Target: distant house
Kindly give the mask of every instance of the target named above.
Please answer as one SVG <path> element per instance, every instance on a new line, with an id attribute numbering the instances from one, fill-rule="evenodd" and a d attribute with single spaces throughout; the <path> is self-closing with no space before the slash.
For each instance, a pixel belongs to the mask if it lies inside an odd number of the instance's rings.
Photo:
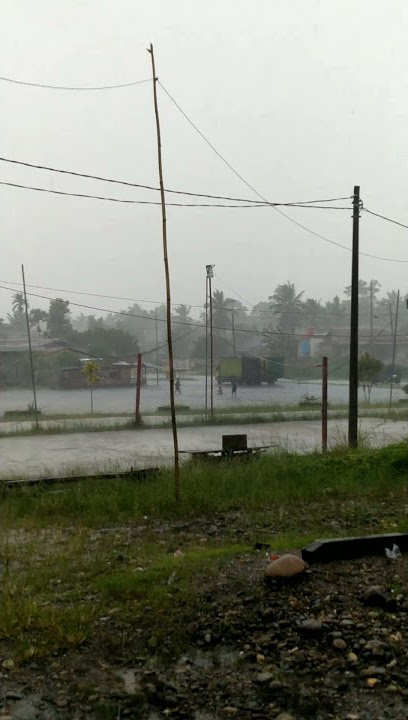
<path id="1" fill-rule="evenodd" d="M 307 329 L 304 335 L 300 339 L 298 343 L 298 358 L 301 359 L 313 358 L 317 356 L 321 356 L 322 354 L 321 348 L 327 339 L 328 331 L 319 332 L 313 327 Z"/>
<path id="2" fill-rule="evenodd" d="M 375 330 L 372 334 L 369 328 L 359 328 L 359 353 L 366 351 L 386 363 L 390 363 L 392 359 L 393 343 L 394 339 L 390 329 L 385 329 L 381 331 Z M 320 354 L 329 356 L 344 357 L 348 356 L 350 348 L 350 328 L 335 328 L 328 331 L 324 340 L 320 347 Z M 403 364 L 408 362 L 408 335 L 399 335 L 397 339 L 396 352 L 396 361 Z"/>
<path id="3" fill-rule="evenodd" d="M 29 345 L 26 333 L 20 333 L 5 325 L 0 325 L 0 384 L 2 387 L 7 386 L 20 386 L 26 384 L 29 376 Z M 49 355 L 64 351 L 60 344 L 36 331 L 32 329 L 31 334 L 31 342 L 32 350 L 34 355 Z"/>
<path id="4" fill-rule="evenodd" d="M 122 362 L 109 365 L 101 365 L 98 370 L 99 381 L 96 387 L 111 387 L 130 386 L 132 383 L 132 366 L 127 363 Z M 88 387 L 88 381 L 82 367 L 74 367 L 62 368 L 59 373 L 59 387 L 63 389 L 79 389 Z"/>

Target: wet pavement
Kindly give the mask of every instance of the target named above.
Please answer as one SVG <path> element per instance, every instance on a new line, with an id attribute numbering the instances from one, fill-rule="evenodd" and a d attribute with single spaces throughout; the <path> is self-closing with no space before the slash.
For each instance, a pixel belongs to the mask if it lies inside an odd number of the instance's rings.
<path id="1" fill-rule="evenodd" d="M 313 395 L 321 399 L 321 383 L 308 381 L 292 381 L 281 379 L 274 386 L 239 387 L 236 400 L 232 400 L 229 386 L 225 386 L 223 396 L 218 396 L 214 390 L 214 408 L 231 407 L 238 405 L 258 406 L 268 404 L 289 405 L 299 403 L 305 394 Z M 40 387 L 37 391 L 38 406 L 45 414 L 59 413 L 68 414 L 73 413 L 90 414 L 90 394 L 88 390 L 56 390 Z M 133 413 L 135 409 L 135 386 L 116 388 L 97 388 L 93 390 L 95 412 L 112 413 Z M 200 375 L 189 380 L 182 380 L 182 394 L 176 397 L 177 404 L 187 405 L 194 409 L 203 409 L 205 402 L 205 378 Z M 151 379 L 148 385 L 142 388 L 141 399 L 141 411 L 156 411 L 158 406 L 169 405 L 169 385 L 163 381 L 157 387 Z M 25 410 L 33 399 L 31 390 L 27 389 L 0 390 L 0 415 L 6 411 L 15 410 Z M 329 383 L 328 400 L 330 404 L 348 403 L 348 383 L 343 381 Z M 374 387 L 372 393 L 372 402 L 387 402 L 389 397 L 389 387 Z M 394 403 L 407 396 L 398 388 L 394 388 Z M 359 390 L 359 399 L 364 402 L 363 392 Z"/>
<path id="2" fill-rule="evenodd" d="M 126 469 L 130 467 L 146 467 L 171 465 L 173 454 L 171 429 L 155 429 L 91 432 L 41 436 L 0 438 L 0 477 L 35 477 L 52 473 L 69 473 L 75 471 L 88 471 Z M 268 445 L 298 452 L 307 452 L 320 448 L 321 426 L 319 421 L 289 421 L 281 423 L 269 423 L 241 425 L 205 426 L 179 429 L 179 447 L 181 451 L 200 451 L 220 449 L 223 434 L 247 433 L 249 446 L 261 446 Z M 380 418 L 365 418 L 360 420 L 360 427 L 365 439 L 375 445 L 384 445 L 407 438 L 408 425 L 406 421 L 385 421 Z M 347 433 L 347 420 L 332 420 L 328 422 L 329 445 L 343 444 Z"/>

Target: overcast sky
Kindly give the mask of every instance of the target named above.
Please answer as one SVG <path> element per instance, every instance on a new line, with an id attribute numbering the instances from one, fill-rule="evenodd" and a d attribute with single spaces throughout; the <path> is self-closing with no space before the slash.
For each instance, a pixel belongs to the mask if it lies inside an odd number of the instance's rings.
<path id="1" fill-rule="evenodd" d="M 408 3 L 404 0 L 230 0 L 114 0 L 0 0 L 0 75 L 33 82 L 81 86 L 123 83 L 152 76 L 147 44 L 154 43 L 158 77 L 188 115 L 243 177 L 272 201 L 295 201 L 351 195 L 355 184 L 360 184 L 362 198 L 367 207 L 407 223 L 408 69 Z M 24 264 L 29 284 L 154 300 L 165 298 L 160 208 L 115 204 L 0 187 L 1 280 L 20 281 L 20 263 Z M 277 284 L 290 279 L 310 297 L 327 299 L 350 283 L 350 253 L 326 243 L 290 223 L 271 208 L 243 209 L 167 208 L 173 301 L 189 304 L 204 303 L 206 263 L 215 263 L 215 287 L 255 303 L 271 294 Z M 67 92 L 0 83 L 0 156 L 153 185 L 158 185 L 156 142 L 151 83 L 102 92 Z M 170 188 L 257 198 L 216 156 L 159 88 L 165 184 Z M 0 164 L 0 179 L 56 189 L 152 200 L 152 196 L 145 191 Z M 361 251 L 408 260 L 408 231 L 363 213 L 361 224 Z M 351 212 L 293 209 L 288 214 L 332 240 L 351 246 Z M 361 278 L 377 278 L 385 289 L 408 290 L 408 265 L 361 258 Z M 66 299 L 118 309 L 127 303 L 65 294 Z M 0 290 L 0 314 L 8 312 L 11 293 Z"/>

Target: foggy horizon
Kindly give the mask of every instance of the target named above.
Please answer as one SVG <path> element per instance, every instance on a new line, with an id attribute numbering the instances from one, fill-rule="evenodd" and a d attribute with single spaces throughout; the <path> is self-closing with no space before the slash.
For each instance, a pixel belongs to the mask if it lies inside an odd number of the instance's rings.
<path id="1" fill-rule="evenodd" d="M 150 58 L 145 48 L 154 43 L 158 78 L 209 141 L 248 182 L 270 201 L 288 202 L 350 196 L 358 183 L 365 207 L 406 224 L 407 86 L 405 39 L 408 22 L 407 5 L 363 2 L 356 6 L 350 2 L 273 4 L 260 0 L 252 11 L 246 3 L 226 1 L 209 9 L 195 2 L 155 3 L 149 7 L 125 0 L 115 5 L 105 2 L 54 4 L 42 0 L 35 3 L 2 1 L 0 74 L 18 80 L 80 87 L 131 82 L 151 78 Z M 165 301 L 160 207 L 117 204 L 87 199 L 59 196 L 2 186 L 0 208 L 3 247 L 1 280 L 21 283 L 21 263 L 25 264 L 27 284 L 122 296 L 161 302 Z M 293 225 L 272 208 L 236 209 L 167 207 L 172 302 L 204 306 L 206 263 L 215 263 L 214 287 L 250 306 L 268 298 L 279 284 L 291 280 L 306 297 L 329 300 L 351 283 L 351 253 L 326 242 Z M 151 82 L 101 92 L 59 91 L 0 82 L 2 102 L 0 156 L 158 187 L 157 155 Z M 215 155 L 159 86 L 165 188 L 258 199 Z M 1 163 L 1 180 L 63 191 L 158 201 L 157 193 Z M 405 241 L 407 230 L 362 212 L 360 227 L 360 252 L 407 261 Z M 284 209 L 289 216 L 336 243 L 351 247 L 351 200 L 343 202 L 350 210 Z M 405 265 L 360 256 L 360 278 L 380 280 L 383 294 L 400 288 L 403 297 L 407 288 Z M 120 300 L 105 300 L 47 291 L 42 294 L 119 310 L 131 304 Z M 12 292 L 0 291 L 0 316 L 10 313 Z M 50 302 L 32 298 L 31 306 L 46 308 Z M 75 317 L 82 309 L 71 307 Z"/>

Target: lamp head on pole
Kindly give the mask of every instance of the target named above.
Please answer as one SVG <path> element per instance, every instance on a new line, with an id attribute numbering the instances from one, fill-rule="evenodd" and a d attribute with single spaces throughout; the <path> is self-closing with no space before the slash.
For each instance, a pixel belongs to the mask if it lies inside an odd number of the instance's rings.
<path id="1" fill-rule="evenodd" d="M 206 265 L 206 270 L 207 278 L 212 278 L 214 277 L 213 268 L 216 266 L 214 265 Z"/>

